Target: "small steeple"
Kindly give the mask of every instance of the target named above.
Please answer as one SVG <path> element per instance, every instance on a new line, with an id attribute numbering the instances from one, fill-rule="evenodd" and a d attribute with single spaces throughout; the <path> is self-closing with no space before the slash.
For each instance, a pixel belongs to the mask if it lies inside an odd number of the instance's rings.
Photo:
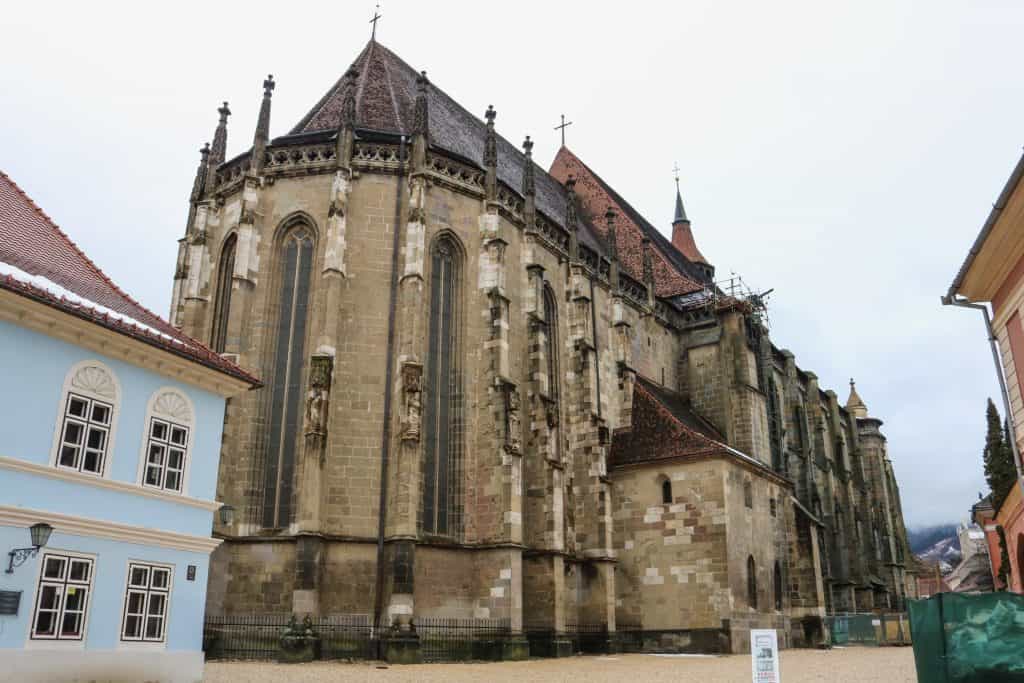
<path id="1" fill-rule="evenodd" d="M 616 220 L 617 214 L 613 208 L 609 206 L 605 213 L 607 228 L 606 237 L 608 252 L 608 257 L 610 261 L 609 281 L 613 292 L 618 292 L 619 276 L 619 260 L 616 230 Z"/>
<path id="2" fill-rule="evenodd" d="M 570 174 L 565 182 L 566 194 L 566 206 L 565 227 L 569 234 L 569 257 L 572 262 L 578 261 L 579 256 L 578 235 L 578 215 L 575 190 L 576 182 L 575 176 Z"/>
<path id="3" fill-rule="evenodd" d="M 485 113 L 486 129 L 482 162 L 485 169 L 485 192 L 487 200 L 492 201 L 496 198 L 497 168 L 497 146 L 495 128 L 496 110 L 489 104 Z"/>
<path id="4" fill-rule="evenodd" d="M 857 418 L 864 418 L 868 417 L 868 411 L 866 406 L 856 390 L 855 386 L 855 382 L 853 378 L 850 379 L 850 393 L 846 405 L 847 410 Z"/>
<path id="5" fill-rule="evenodd" d="M 265 161 L 266 147 L 269 140 L 269 131 L 272 93 L 276 85 L 271 74 L 263 83 L 264 92 L 254 136 L 253 151 L 250 164 L 253 174 L 258 175 L 262 172 Z"/>
<path id="6" fill-rule="evenodd" d="M 679 180 L 677 176 L 676 180 L 677 196 L 676 195 L 675 213 L 673 221 L 673 225 L 682 222 L 690 223 L 686 215 L 679 187 Z"/>

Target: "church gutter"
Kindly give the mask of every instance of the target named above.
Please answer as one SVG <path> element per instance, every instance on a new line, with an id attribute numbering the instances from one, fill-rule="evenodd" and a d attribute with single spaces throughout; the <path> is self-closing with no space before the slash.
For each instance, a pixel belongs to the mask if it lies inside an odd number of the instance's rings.
<path id="1" fill-rule="evenodd" d="M 400 235 L 402 204 L 402 184 L 405 177 L 405 135 L 400 138 L 399 155 L 399 163 L 397 172 L 392 251 L 392 267 L 389 297 L 389 308 L 388 329 L 386 345 L 385 392 L 384 398 L 381 455 L 380 494 L 379 500 L 374 613 L 373 628 L 379 629 L 383 604 L 384 570 L 383 562 L 384 554 L 385 517 L 388 487 L 388 466 L 390 447 L 390 432 L 392 404 L 396 306 L 397 300 Z M 380 657 L 381 640 L 378 636 L 377 642 L 378 652 L 376 656 Z"/>

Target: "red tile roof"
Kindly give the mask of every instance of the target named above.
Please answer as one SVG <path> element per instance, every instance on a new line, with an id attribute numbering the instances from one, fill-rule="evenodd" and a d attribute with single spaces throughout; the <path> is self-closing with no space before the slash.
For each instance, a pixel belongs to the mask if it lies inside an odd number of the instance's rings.
<path id="1" fill-rule="evenodd" d="M 46 288 L 9 275 L 0 274 L 0 287 L 59 309 L 255 385 L 260 384 L 257 378 L 185 334 L 140 304 L 113 283 L 24 192 L 10 177 L 0 170 L 0 262 L 14 267 L 30 275 L 39 276 L 84 299 L 138 322 L 142 327 L 64 297 Z"/>
<path id="2" fill-rule="evenodd" d="M 694 266 L 685 262 L 681 254 L 670 254 L 671 244 L 630 205 L 574 154 L 563 145 L 556 156 L 549 171 L 550 175 L 564 183 L 571 174 L 577 178 L 576 193 L 583 210 L 602 237 L 606 238 L 607 227 L 602 217 L 609 206 L 615 208 L 618 214 L 616 236 L 620 264 L 635 280 L 642 281 L 643 269 L 642 239 L 645 235 L 652 240 L 654 259 L 655 294 L 659 297 L 670 297 L 702 290 L 704 287 Z"/>

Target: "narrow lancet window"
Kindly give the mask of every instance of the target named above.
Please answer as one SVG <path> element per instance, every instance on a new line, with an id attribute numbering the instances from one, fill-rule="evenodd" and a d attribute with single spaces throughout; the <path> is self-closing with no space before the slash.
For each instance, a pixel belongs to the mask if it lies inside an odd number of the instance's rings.
<path id="1" fill-rule="evenodd" d="M 426 398 L 424 408 L 424 434 L 423 489 L 421 522 L 423 533 L 457 537 L 461 533 L 462 509 L 461 501 L 463 436 L 460 335 L 461 309 L 460 305 L 462 266 L 461 250 L 451 237 L 443 236 L 435 242 L 431 251 L 431 270 L 428 354 L 425 370 L 426 382 Z"/>
<path id="2" fill-rule="evenodd" d="M 550 286 L 545 286 L 543 292 L 544 319 L 546 324 L 545 343 L 545 353 L 547 364 L 547 391 L 550 402 L 548 406 L 551 444 L 549 453 L 557 460 L 561 460 L 561 435 L 559 427 L 560 423 L 560 383 L 558 329 L 558 319 L 556 299 Z"/>
<path id="3" fill-rule="evenodd" d="M 236 246 L 236 237 L 233 233 L 226 239 L 222 248 L 217 278 L 217 288 L 215 302 L 213 326 L 211 337 L 211 346 L 217 352 L 222 354 L 225 350 L 229 315 L 231 302 Z"/>
<path id="4" fill-rule="evenodd" d="M 272 363 L 270 386 L 270 418 L 264 486 L 263 526 L 270 528 L 286 527 L 291 521 L 292 513 L 293 474 L 302 418 L 302 370 L 305 356 L 304 345 L 306 335 L 307 313 L 313 254 L 313 239 L 307 228 L 299 227 L 286 234 L 282 247 L 281 268 L 276 348 Z"/>

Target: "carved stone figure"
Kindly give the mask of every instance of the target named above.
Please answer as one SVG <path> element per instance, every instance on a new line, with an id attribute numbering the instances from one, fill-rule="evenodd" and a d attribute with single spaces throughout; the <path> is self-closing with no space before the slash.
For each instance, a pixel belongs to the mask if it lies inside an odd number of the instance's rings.
<path id="1" fill-rule="evenodd" d="M 311 359 L 310 380 L 310 387 L 307 395 L 306 410 L 306 436 L 325 437 L 327 429 L 327 414 L 331 377 L 333 369 L 333 359 L 329 356 L 315 356 Z"/>
<path id="2" fill-rule="evenodd" d="M 422 418 L 422 401 L 421 392 L 422 366 L 417 363 L 405 363 L 402 368 L 403 394 L 403 410 L 402 439 L 406 441 L 418 441 L 420 438 Z"/>
<path id="3" fill-rule="evenodd" d="M 509 384 L 505 386 L 506 398 L 506 448 L 509 452 L 516 453 L 521 453 L 521 432 L 520 399 L 519 394 L 514 385 Z"/>

